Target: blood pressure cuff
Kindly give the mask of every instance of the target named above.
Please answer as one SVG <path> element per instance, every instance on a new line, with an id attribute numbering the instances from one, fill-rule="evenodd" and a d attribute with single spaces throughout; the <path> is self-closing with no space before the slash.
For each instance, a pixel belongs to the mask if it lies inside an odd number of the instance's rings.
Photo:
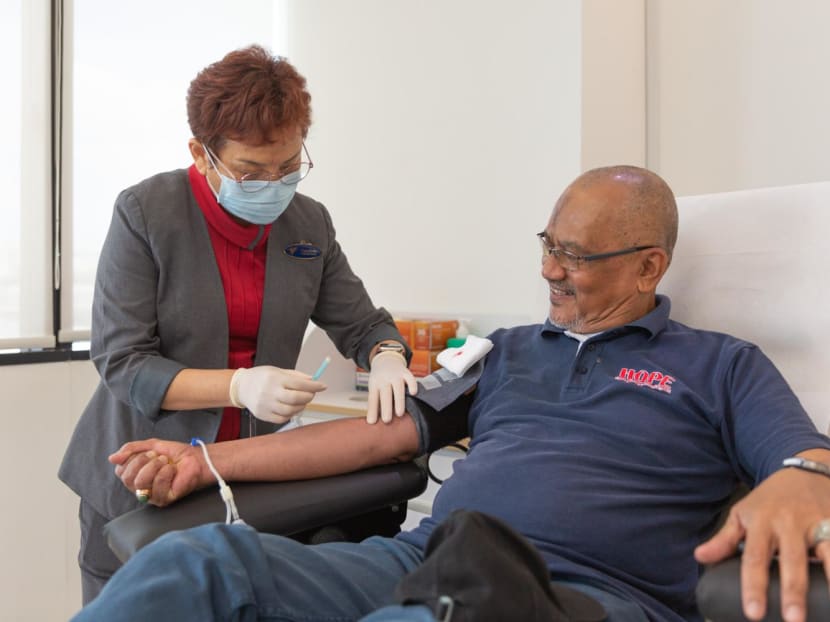
<path id="1" fill-rule="evenodd" d="M 441 369 L 434 373 L 418 379 L 418 391 L 415 396 L 406 395 L 406 409 L 414 420 L 419 436 L 419 446 L 418 455 L 424 455 L 469 436 L 468 423 L 468 415 L 474 396 L 474 390 L 484 368 L 484 361 L 480 360 L 460 378 L 446 369 Z"/>

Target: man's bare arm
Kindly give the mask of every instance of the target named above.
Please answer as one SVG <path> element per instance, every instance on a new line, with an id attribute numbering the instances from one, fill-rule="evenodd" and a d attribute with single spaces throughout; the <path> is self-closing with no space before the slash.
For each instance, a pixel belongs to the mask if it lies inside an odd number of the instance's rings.
<path id="1" fill-rule="evenodd" d="M 412 418 L 407 415 L 382 426 L 369 425 L 363 418 L 350 418 L 310 425 L 286 432 L 207 445 L 210 457 L 221 476 L 228 481 L 279 481 L 318 478 L 357 470 L 371 466 L 409 460 L 414 457 L 418 449 L 418 434 Z M 170 441 L 149 439 L 127 443 L 108 459 L 116 465 L 115 473 L 130 490 L 152 489 L 151 502 L 157 505 L 166 505 L 196 489 L 215 483 L 202 454 L 201 448 Z"/>

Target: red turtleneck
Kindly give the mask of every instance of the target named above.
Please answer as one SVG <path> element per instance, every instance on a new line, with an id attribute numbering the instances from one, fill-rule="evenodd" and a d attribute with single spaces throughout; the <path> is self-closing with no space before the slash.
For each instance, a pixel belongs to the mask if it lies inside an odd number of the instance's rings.
<path id="1" fill-rule="evenodd" d="M 240 225 L 219 205 L 205 177 L 192 165 L 188 171 L 190 184 L 197 202 L 207 222 L 214 253 L 223 284 L 228 315 L 229 343 L 228 368 L 252 367 L 256 351 L 257 336 L 262 308 L 266 259 L 266 243 L 272 225 Z M 240 438 L 240 410 L 232 407 L 224 408 L 221 424 L 216 438 L 217 442 Z"/>

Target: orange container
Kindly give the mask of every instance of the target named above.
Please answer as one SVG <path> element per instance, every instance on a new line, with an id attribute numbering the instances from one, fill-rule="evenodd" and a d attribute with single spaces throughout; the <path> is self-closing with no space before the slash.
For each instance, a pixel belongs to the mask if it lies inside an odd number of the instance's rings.
<path id="1" fill-rule="evenodd" d="M 413 375 L 417 377 L 421 377 L 426 376 L 440 368 L 440 366 L 437 362 L 437 357 L 441 350 L 433 350 L 413 349 L 409 368 Z"/>
<path id="2" fill-rule="evenodd" d="M 446 344 L 448 339 L 455 336 L 458 325 L 458 320 L 413 320 L 413 340 L 410 346 L 415 350 L 442 350 L 446 348 Z"/>
<path id="3" fill-rule="evenodd" d="M 395 319 L 394 321 L 398 330 L 410 348 L 414 347 L 413 343 L 414 325 L 414 320 L 408 319 Z"/>

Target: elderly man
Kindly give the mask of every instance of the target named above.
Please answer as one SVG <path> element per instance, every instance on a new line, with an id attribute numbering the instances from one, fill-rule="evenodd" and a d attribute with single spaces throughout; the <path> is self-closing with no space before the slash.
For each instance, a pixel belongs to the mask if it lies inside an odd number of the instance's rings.
<path id="1" fill-rule="evenodd" d="M 431 517 L 397 537 L 311 547 L 239 526 L 212 525 L 168 535 L 141 550 L 113 579 L 99 598 L 79 614 L 77 620 L 228 619 L 340 620 L 431 619 L 424 609 L 389 608 L 396 583 L 423 562 L 425 542 L 437 525 L 459 507 L 499 517 L 527 538 L 543 556 L 552 580 L 589 595 L 604 605 L 610 622 L 701 620 L 693 596 L 701 565 L 728 557 L 743 543 L 743 606 L 748 619 L 759 620 L 765 615 L 769 560 L 777 552 L 781 568 L 783 617 L 789 622 L 804 621 L 807 555 L 812 545 L 830 577 L 830 546 L 818 526 L 830 524 L 830 479 L 806 462 L 800 469 L 783 467 L 783 460 L 797 456 L 830 466 L 830 441 L 817 431 L 782 377 L 755 345 L 721 334 L 693 329 L 669 319 L 670 302 L 655 291 L 669 264 L 677 233 L 677 210 L 672 192 L 662 179 L 645 169 L 621 166 L 588 171 L 564 190 L 542 234 L 542 274 L 550 288 L 550 316 L 544 324 L 501 330 L 491 335 L 494 347 L 477 373 L 460 380 L 459 401 L 438 412 L 428 404 L 428 390 L 408 400 L 408 414 L 387 425 L 368 425 L 364 420 L 342 420 L 276 435 L 225 443 L 210 448 L 215 465 L 227 480 L 282 479 L 320 476 L 411 457 L 428 448 L 434 428 L 455 425 L 472 439 L 469 453 L 438 492 Z M 129 443 L 110 458 L 128 489 L 152 488 L 153 502 L 161 506 L 213 481 L 197 449 L 169 442 L 151 440 Z M 739 480 L 754 490 L 733 508 L 725 525 L 709 540 L 716 518 Z M 245 443 L 245 453 L 234 452 L 234 443 Z"/>

